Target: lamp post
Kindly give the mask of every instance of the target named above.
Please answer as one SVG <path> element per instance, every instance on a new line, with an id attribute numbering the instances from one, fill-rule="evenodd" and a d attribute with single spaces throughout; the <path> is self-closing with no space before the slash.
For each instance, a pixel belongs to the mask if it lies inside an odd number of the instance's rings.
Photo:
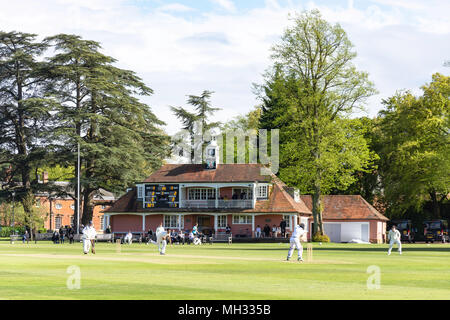
<path id="1" fill-rule="evenodd" d="M 16 234 L 15 227 L 15 191 L 13 191 L 12 194 L 13 198 L 12 211 L 12 226 L 14 235 Z"/>

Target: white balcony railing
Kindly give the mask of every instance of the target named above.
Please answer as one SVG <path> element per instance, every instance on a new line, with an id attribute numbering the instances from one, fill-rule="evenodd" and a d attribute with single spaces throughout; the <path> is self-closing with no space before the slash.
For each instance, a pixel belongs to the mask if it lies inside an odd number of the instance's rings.
<path id="1" fill-rule="evenodd" d="M 253 208 L 253 200 L 187 200 L 182 200 L 182 208 L 198 208 L 196 209 L 204 208 L 237 209 L 246 209 Z M 216 201 L 218 202 L 216 207 Z"/>

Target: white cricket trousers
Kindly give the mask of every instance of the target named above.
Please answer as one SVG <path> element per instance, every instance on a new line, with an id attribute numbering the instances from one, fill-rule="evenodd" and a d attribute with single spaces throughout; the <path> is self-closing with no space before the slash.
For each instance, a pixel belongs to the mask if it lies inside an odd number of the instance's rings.
<path id="1" fill-rule="evenodd" d="M 161 241 L 158 241 L 158 249 L 160 253 L 165 254 L 166 246 L 167 246 L 167 242 L 165 239 Z"/>
<path id="2" fill-rule="evenodd" d="M 298 257 L 301 258 L 302 258 L 303 250 L 303 248 L 299 239 L 290 239 L 290 248 L 288 254 L 288 256 L 289 260 L 292 256 L 295 249 L 299 250 L 298 251 Z"/>
<path id="3" fill-rule="evenodd" d="M 398 246 L 398 250 L 401 254 L 402 250 L 402 245 L 400 240 L 391 240 L 390 243 L 390 245 L 388 253 L 390 254 L 392 250 L 394 245 L 397 244 Z"/>
<path id="4" fill-rule="evenodd" d="M 85 254 L 89 253 L 91 246 L 91 240 L 85 239 L 83 239 L 83 250 Z"/>

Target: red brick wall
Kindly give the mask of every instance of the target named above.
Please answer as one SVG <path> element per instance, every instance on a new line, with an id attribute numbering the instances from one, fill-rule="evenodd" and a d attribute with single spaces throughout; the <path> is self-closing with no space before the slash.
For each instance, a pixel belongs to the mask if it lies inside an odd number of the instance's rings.
<path id="1" fill-rule="evenodd" d="M 146 216 L 145 221 L 145 227 L 146 225 L 145 231 L 147 232 L 150 228 L 154 233 L 159 226 L 161 222 L 162 224 L 163 222 L 163 215 L 152 215 L 150 216 Z"/>
<path id="2" fill-rule="evenodd" d="M 142 216 L 140 215 L 116 215 L 110 217 L 110 224 L 112 228 L 112 232 L 129 232 L 127 231 L 136 232 L 142 232 Z"/>

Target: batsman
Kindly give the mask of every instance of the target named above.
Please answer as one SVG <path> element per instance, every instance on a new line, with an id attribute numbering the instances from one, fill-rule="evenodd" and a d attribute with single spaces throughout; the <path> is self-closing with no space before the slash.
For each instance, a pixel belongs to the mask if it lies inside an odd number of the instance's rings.
<path id="1" fill-rule="evenodd" d="M 83 248 L 84 254 L 88 254 L 90 250 L 91 249 L 92 249 L 92 253 L 95 254 L 95 238 L 97 234 L 92 221 L 90 221 L 89 225 L 84 228 L 82 232 L 83 234 L 82 238 L 83 242 Z"/>
<path id="2" fill-rule="evenodd" d="M 302 222 L 302 224 L 296 226 L 292 235 L 290 239 L 290 247 L 287 258 L 288 262 L 291 258 L 295 249 L 295 247 L 298 251 L 298 260 L 299 262 L 303 262 L 302 253 L 303 255 L 303 248 L 301 244 L 300 239 L 303 235 L 305 232 L 305 226 Z"/>

